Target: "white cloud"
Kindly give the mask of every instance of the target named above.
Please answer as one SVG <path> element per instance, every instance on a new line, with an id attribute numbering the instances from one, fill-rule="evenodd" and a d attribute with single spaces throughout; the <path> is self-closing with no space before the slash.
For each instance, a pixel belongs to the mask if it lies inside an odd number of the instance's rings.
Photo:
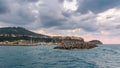
<path id="1" fill-rule="evenodd" d="M 119 24 L 120 26 L 120 9 L 118 8 L 112 8 L 110 9 L 105 11 L 101 13 L 97 14 L 96 20 L 100 27 L 100 33 L 104 35 L 112 35 L 110 36 L 115 35 L 116 35 L 120 34 L 120 32 L 117 31 L 120 31 L 119 26 L 120 28 Z M 118 27 L 118 28 L 117 29 L 117 27 Z"/>
<path id="2" fill-rule="evenodd" d="M 120 9 L 117 8 L 113 8 L 101 13 L 97 14 L 97 18 L 96 18 L 97 22 L 105 24 L 107 23 L 107 24 L 120 24 L 120 22 L 119 22 L 120 21 Z M 118 20 L 119 20 L 119 21 Z"/>
<path id="3" fill-rule="evenodd" d="M 76 11 L 78 7 L 78 5 L 76 4 L 78 4 L 77 1 L 77 0 L 70 1 L 64 0 L 63 5 L 63 9 L 66 11 Z"/>

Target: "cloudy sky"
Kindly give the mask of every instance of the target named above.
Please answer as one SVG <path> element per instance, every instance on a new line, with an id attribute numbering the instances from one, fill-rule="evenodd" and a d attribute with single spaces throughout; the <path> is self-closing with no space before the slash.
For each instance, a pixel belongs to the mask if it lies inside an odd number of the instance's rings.
<path id="1" fill-rule="evenodd" d="M 120 4 L 120 0 L 0 0 L 0 27 L 6 27 L 15 26 L 24 27 L 35 32 L 53 36 L 54 35 L 73 36 L 79 36 L 85 38 L 86 41 L 90 40 L 95 39 L 103 41 L 105 43 L 109 43 L 107 44 L 114 43 L 120 43 Z"/>

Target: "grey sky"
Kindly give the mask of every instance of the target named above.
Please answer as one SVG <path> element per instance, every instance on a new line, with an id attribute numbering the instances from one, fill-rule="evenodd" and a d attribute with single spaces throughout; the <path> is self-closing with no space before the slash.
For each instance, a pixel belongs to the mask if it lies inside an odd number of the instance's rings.
<path id="1" fill-rule="evenodd" d="M 120 29 L 120 4 L 120 0 L 0 0 L 0 27 L 20 26 L 21 26 L 36 32 L 51 35 L 68 35 L 81 36 L 85 38 L 89 37 L 87 38 L 103 39 L 101 38 L 106 39 L 105 42 L 108 43 L 106 40 L 112 38 L 114 38 L 114 40 L 112 43 L 119 38 L 120 38 L 120 32 L 118 32 Z"/>

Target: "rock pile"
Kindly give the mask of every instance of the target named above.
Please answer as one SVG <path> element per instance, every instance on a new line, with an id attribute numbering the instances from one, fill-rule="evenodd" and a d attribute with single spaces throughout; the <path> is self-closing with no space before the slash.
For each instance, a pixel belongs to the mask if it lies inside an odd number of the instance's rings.
<path id="1" fill-rule="evenodd" d="M 90 49 L 96 47 L 97 47 L 97 45 L 89 42 L 76 42 L 66 41 L 68 42 L 63 42 L 59 45 L 53 48 L 56 49 L 69 49 L 67 50 L 74 49 Z"/>

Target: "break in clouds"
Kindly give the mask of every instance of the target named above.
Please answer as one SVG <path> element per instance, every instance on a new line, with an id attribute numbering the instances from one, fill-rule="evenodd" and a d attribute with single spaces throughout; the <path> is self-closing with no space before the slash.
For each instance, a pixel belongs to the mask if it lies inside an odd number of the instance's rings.
<path id="1" fill-rule="evenodd" d="M 24 27 L 26 28 L 34 31 L 37 32 L 50 35 L 72 35 L 85 37 L 90 38 L 92 38 L 90 37 L 99 39 L 103 38 L 106 39 L 107 42 L 107 38 L 111 39 L 112 38 L 116 39 L 114 41 L 118 38 L 120 38 L 120 4 L 120 0 L 0 0 L 0 27 L 17 26 Z"/>

